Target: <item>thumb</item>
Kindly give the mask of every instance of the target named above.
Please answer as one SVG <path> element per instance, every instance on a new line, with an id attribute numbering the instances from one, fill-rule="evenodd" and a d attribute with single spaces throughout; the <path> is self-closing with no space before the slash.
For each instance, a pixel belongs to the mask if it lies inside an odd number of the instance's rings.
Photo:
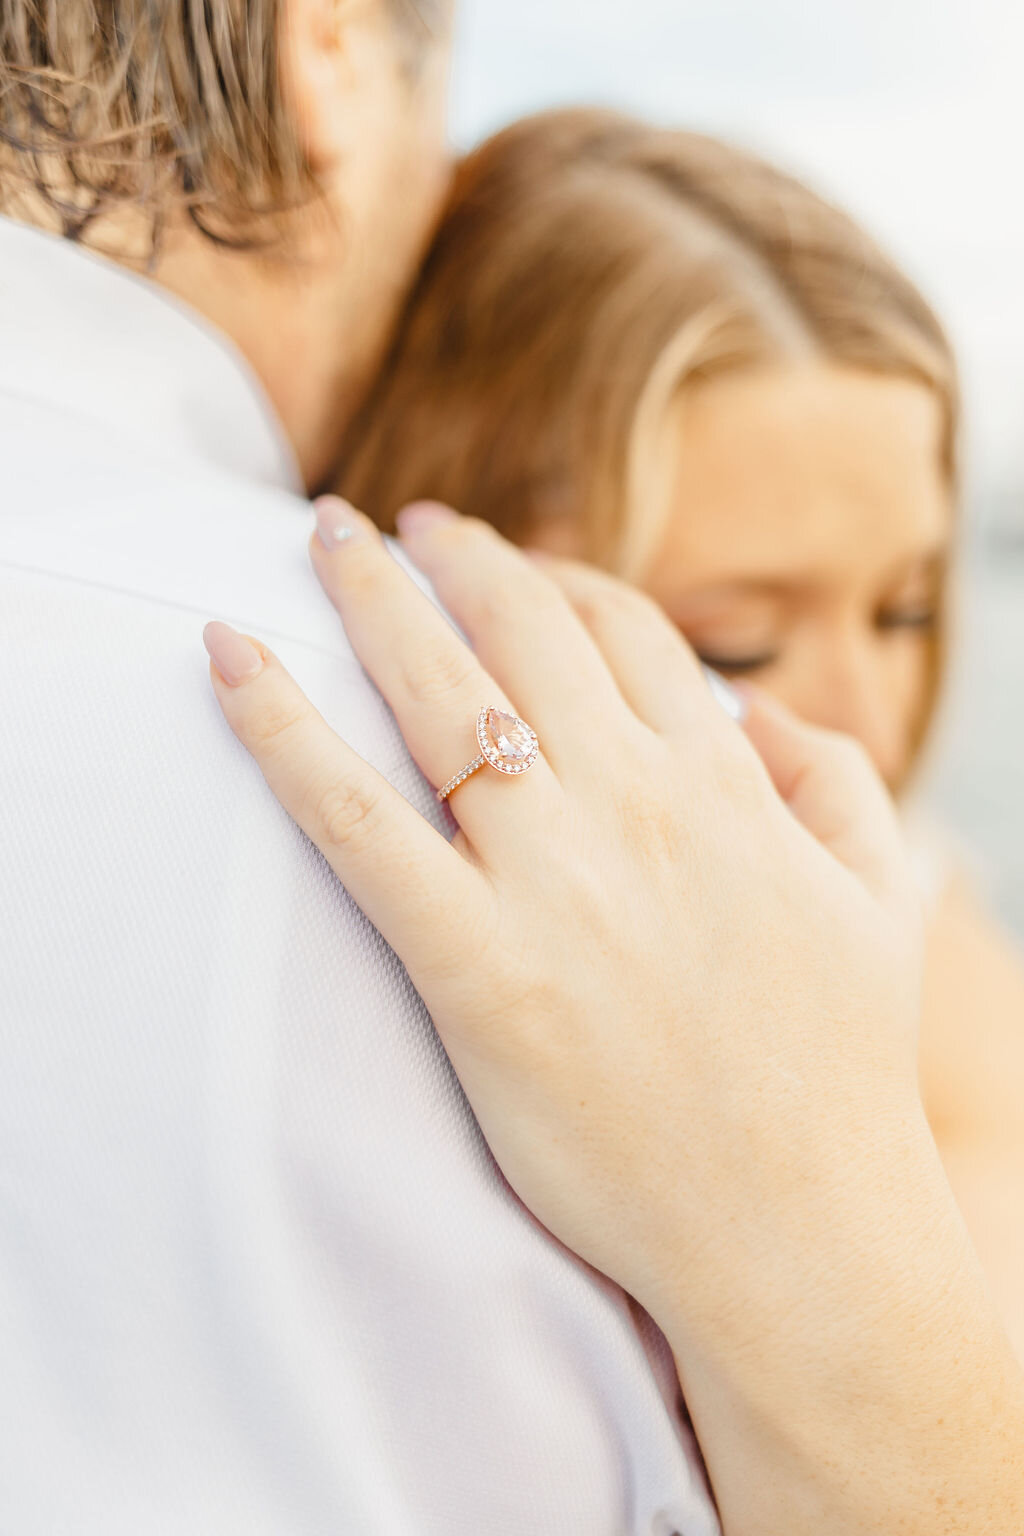
<path id="1" fill-rule="evenodd" d="M 912 878 L 904 837 L 893 802 L 863 747 L 851 737 L 807 724 L 762 690 L 745 684 L 741 689 L 748 708 L 743 727 L 764 764 L 777 791 L 795 817 L 824 848 L 879 895 L 905 892 Z"/>

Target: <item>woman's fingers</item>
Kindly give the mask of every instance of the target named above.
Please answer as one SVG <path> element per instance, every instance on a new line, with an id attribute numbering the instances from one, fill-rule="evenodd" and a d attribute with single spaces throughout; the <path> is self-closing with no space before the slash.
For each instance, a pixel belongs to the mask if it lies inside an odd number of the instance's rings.
<path id="1" fill-rule="evenodd" d="M 411 753 L 429 781 L 439 788 L 480 754 L 475 732 L 479 710 L 490 705 L 529 717 L 516 700 L 511 703 L 447 619 L 398 564 L 369 520 L 337 498 L 323 498 L 317 505 L 318 533 L 311 542 L 311 555 L 316 572 L 338 612 L 356 655 L 391 707 Z M 466 835 L 486 859 L 486 845 L 504 847 L 508 836 L 519 838 L 524 821 L 545 813 L 557 793 L 547 742 L 541 735 L 541 758 L 523 778 L 503 778 L 487 767 L 457 788 L 450 805 Z"/>
<path id="2" fill-rule="evenodd" d="M 596 646 L 565 597 L 537 565 L 480 520 L 461 517 L 436 503 L 422 503 L 405 509 L 397 519 L 404 549 L 430 579 L 442 603 L 465 632 L 480 660 L 549 743 L 558 776 L 572 772 L 580 761 L 580 741 L 588 736 L 606 708 L 622 712 L 622 699 Z"/>
<path id="3" fill-rule="evenodd" d="M 593 639 L 626 701 L 638 716 L 659 733 L 670 734 L 692 729 L 698 716 L 706 715 L 708 689 L 698 661 L 662 609 L 645 594 L 594 567 L 536 552 L 532 557 L 561 588 Z"/>
<path id="4" fill-rule="evenodd" d="M 888 794 L 860 746 L 845 736 L 807 726 L 758 689 L 735 690 L 717 678 L 710 679 L 662 610 L 647 597 L 606 574 L 577 562 L 540 555 L 535 556 L 566 594 L 594 638 L 624 696 L 637 715 L 658 732 L 669 736 L 714 728 L 719 711 L 708 712 L 709 691 L 733 720 L 743 718 L 747 733 L 780 794 L 799 821 L 836 858 L 881 893 L 905 888 L 906 864 L 898 821 Z"/>
<path id="5" fill-rule="evenodd" d="M 861 877 L 878 895 L 905 894 L 909 879 L 902 834 L 892 801 L 863 748 L 852 738 L 806 724 L 762 690 L 744 684 L 742 693 L 747 702 L 746 732 L 765 765 L 778 792 L 798 820 L 843 865 Z"/>
<path id="6" fill-rule="evenodd" d="M 401 956 L 414 978 L 443 962 L 443 947 L 455 929 L 437 925 L 437 910 L 478 913 L 487 899 L 485 878 L 388 783 L 329 727 L 270 651 L 221 623 L 212 623 L 204 631 L 215 693 L 231 729 L 255 759 L 274 795 L 321 852 L 360 907 Z"/>

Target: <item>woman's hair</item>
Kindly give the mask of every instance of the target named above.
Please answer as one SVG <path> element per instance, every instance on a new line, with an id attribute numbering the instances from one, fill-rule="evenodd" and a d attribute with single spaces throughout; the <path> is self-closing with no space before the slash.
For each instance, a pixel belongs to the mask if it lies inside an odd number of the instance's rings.
<path id="1" fill-rule="evenodd" d="M 379 382 L 347 437 L 338 478 L 339 490 L 391 532 L 397 510 L 414 499 L 434 498 L 490 522 L 514 542 L 526 543 L 543 523 L 570 519 L 582 557 L 635 582 L 651 571 L 671 510 L 671 488 L 663 467 L 669 409 L 687 383 L 730 371 L 809 359 L 917 381 L 934 393 L 942 416 L 941 469 L 955 495 L 959 406 L 956 362 L 939 322 L 915 286 L 847 215 L 802 184 L 751 154 L 699 134 L 661 129 L 609 112 L 570 109 L 520 121 L 481 146 L 460 165 L 446 211 Z M 932 721 L 945 657 L 948 603 L 943 591 L 914 738 L 915 754 Z"/>
<path id="2" fill-rule="evenodd" d="M 722 372 L 806 357 L 920 381 L 934 391 L 944 414 L 943 466 L 954 479 L 958 408 L 955 361 L 939 323 L 917 289 L 849 217 L 797 181 L 746 152 L 698 134 L 660 129 L 607 111 L 569 110 L 527 118 L 499 134 L 462 161 L 446 211 L 381 378 L 347 438 L 338 487 L 388 531 L 399 508 L 412 499 L 437 498 L 490 522 L 519 543 L 547 519 L 573 518 L 585 557 L 632 580 L 648 569 L 663 529 L 668 497 L 648 479 L 668 407 L 686 383 Z"/>
<path id="3" fill-rule="evenodd" d="M 0 210 L 17 211 L 25 200 L 67 238 L 81 239 L 97 221 L 125 207 L 141 208 L 151 220 L 155 239 L 167 212 L 183 206 L 203 232 L 229 245 L 266 244 L 265 221 L 311 196 L 316 189 L 285 102 L 279 48 L 283 0 L 49 0 L 4 0 L 0 8 Z M 410 33 L 412 58 L 418 38 L 432 29 L 438 0 L 385 0 Z"/>

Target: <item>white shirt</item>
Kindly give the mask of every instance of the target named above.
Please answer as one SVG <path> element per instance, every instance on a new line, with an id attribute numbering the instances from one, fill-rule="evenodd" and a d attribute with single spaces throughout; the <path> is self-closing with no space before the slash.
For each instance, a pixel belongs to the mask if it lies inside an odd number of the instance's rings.
<path id="1" fill-rule="evenodd" d="M 255 379 L 227 343 L 156 287 L 46 235 L 0 220 L 0 1331 L 0 1530 L 7 1536 L 459 1536 L 712 1536 L 718 1529 L 661 1337 L 615 1287 L 572 1258 L 527 1216 L 499 1175 L 430 1022 L 401 965 L 270 795 L 221 718 L 208 683 L 201 623 L 220 616 L 266 638 L 334 726 L 439 827 L 441 815 L 312 575 L 305 550 L 311 522 L 289 450 Z"/>

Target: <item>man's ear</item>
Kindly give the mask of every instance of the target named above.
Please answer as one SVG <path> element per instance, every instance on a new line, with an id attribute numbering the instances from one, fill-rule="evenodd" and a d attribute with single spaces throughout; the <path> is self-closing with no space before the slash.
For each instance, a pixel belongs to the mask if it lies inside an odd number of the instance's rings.
<path id="1" fill-rule="evenodd" d="M 376 61 L 374 55 L 380 46 L 378 0 L 286 0 L 281 26 L 280 61 L 283 94 L 296 127 L 301 151 L 314 174 L 328 172 L 352 145 L 360 115 L 359 103 L 366 86 L 365 73 Z"/>

